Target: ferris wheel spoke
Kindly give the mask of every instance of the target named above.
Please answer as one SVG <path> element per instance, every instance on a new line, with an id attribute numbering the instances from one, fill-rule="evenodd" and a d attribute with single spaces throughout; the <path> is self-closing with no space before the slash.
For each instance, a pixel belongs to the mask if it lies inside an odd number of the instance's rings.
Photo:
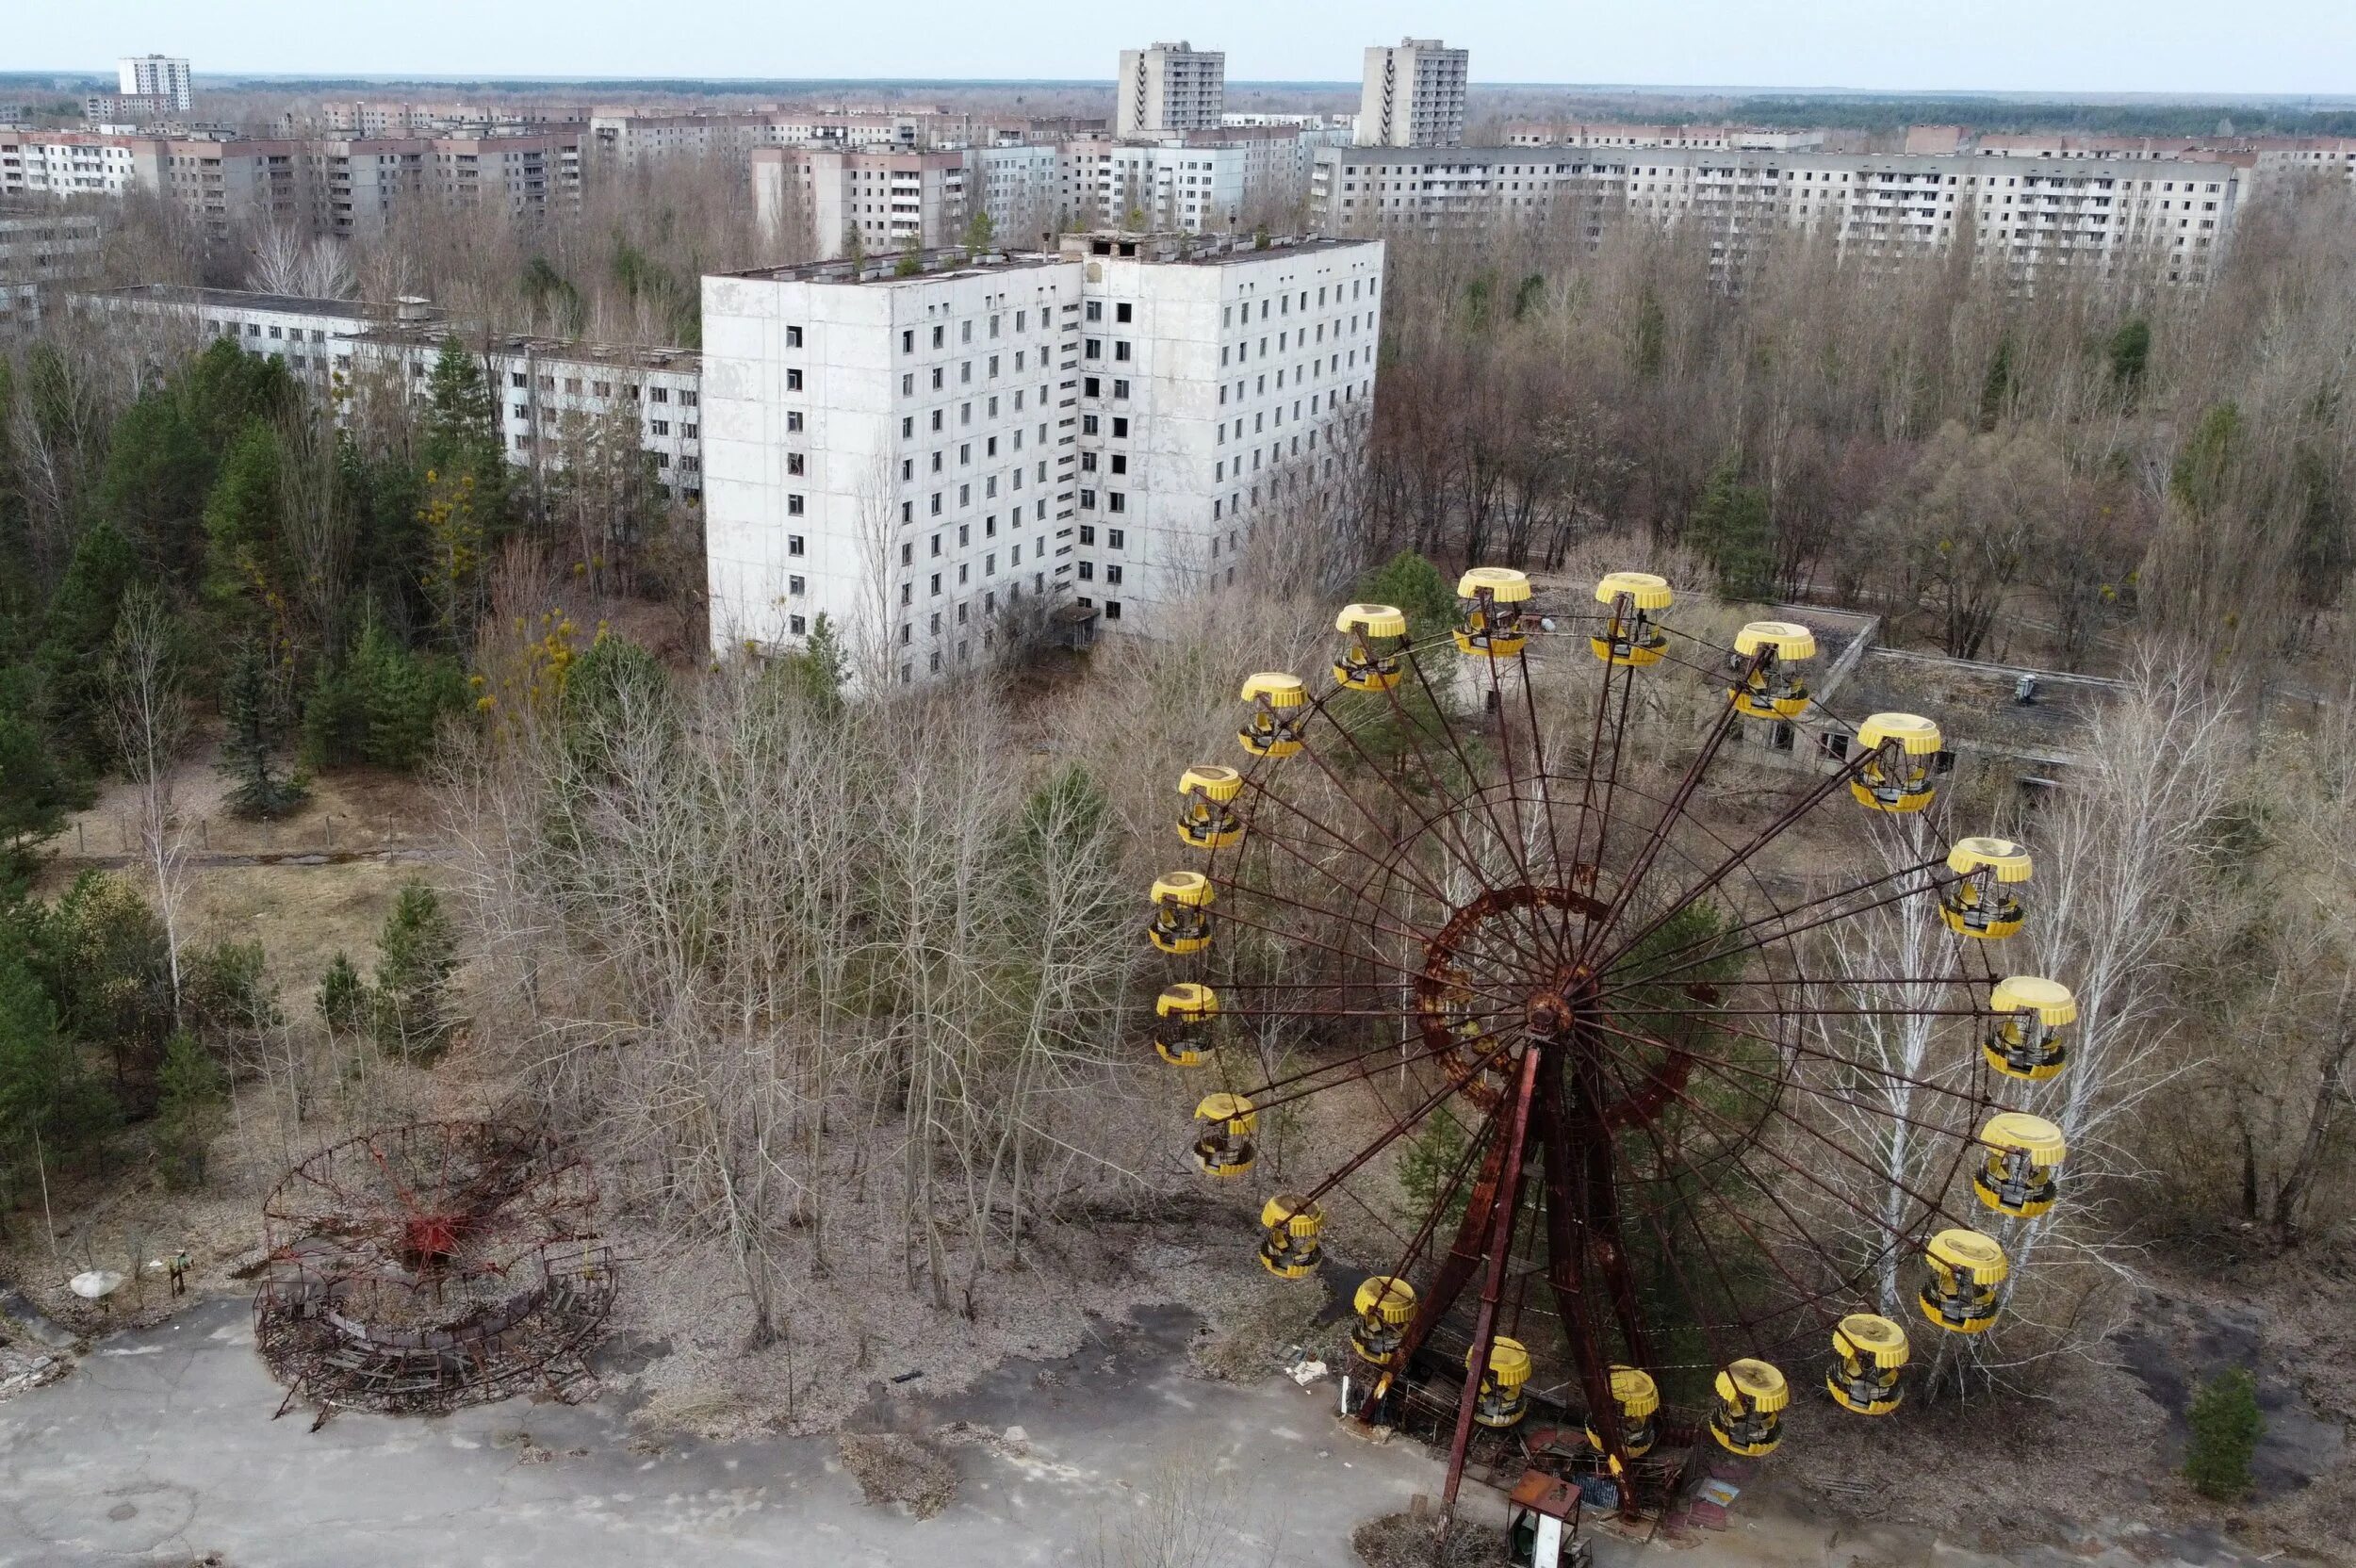
<path id="1" fill-rule="evenodd" d="M 1427 1118 L 1444 1100 L 1460 1091 L 1462 1085 L 1452 1079 L 1436 1089 L 1404 1116 L 1398 1117 L 1381 1135 L 1305 1194 L 1301 1207 L 1314 1202 L 1368 1163 L 1384 1149 Z M 1508 1046 L 1501 1043 L 1477 1062 L 1475 1071 L 1485 1070 L 1501 1059 Z"/>
<path id="2" fill-rule="evenodd" d="M 1725 1026 L 1718 1032 L 1748 1041 L 1766 1045 L 1780 1052 L 1867 1074 L 1906 1087 L 1944 1095 L 1978 1109 L 1988 1103 L 1984 1097 L 1934 1081 L 1913 1077 L 1878 1064 L 1853 1060 L 1805 1043 L 1805 1037 L 1789 1041 L 1749 1030 Z M 1704 1058 L 1690 1051 L 1684 1054 L 1696 1059 L 1711 1061 L 1724 1071 L 1741 1072 L 1771 1084 L 1791 1086 L 1818 1100 L 1862 1109 L 1855 1102 L 1843 1099 L 1838 1093 L 1790 1077 L 1716 1058 Z M 1661 1044 L 1654 1037 L 1598 1021 L 1595 1026 L 1632 1042 Z M 1945 1136 L 1962 1136 L 1949 1125 L 1913 1120 L 1911 1124 Z M 1886 1113 L 1898 1121 L 1910 1119 L 1893 1111 Z"/>
<path id="3" fill-rule="evenodd" d="M 1855 763 L 1827 776 L 1806 792 L 1749 842 L 1733 851 L 1698 883 L 1673 897 L 1661 914 L 1591 967 L 1598 972 L 1606 971 L 1685 909 L 1689 908 L 1849 781 Z"/>
<path id="4" fill-rule="evenodd" d="M 1276 804 L 1347 854 L 1366 858 L 1366 846 L 1347 837 L 1322 819 L 1268 787 L 1255 774 L 1246 778 L 1246 787 L 1258 798 Z M 1385 868 L 1396 868 L 1421 890 L 1442 904 L 1448 902 L 1441 890 L 1415 874 L 1417 870 L 1405 853 L 1407 845 L 1395 836 L 1384 834 L 1383 842 L 1394 853 L 1383 858 Z M 1247 825 L 1247 841 L 1251 834 Z"/>
<path id="5" fill-rule="evenodd" d="M 1960 1226 L 1969 1222 L 1955 1216 L 1940 1202 L 1915 1191 L 1902 1181 L 1877 1169 L 1850 1149 L 1770 1102 L 1766 1113 L 1815 1139 L 1843 1160 L 1873 1174 L 1877 1181 L 1886 1181 L 1931 1213 Z M 1753 1145 L 1762 1149 L 1779 1167 L 1873 1220 L 1878 1226 L 1905 1237 L 1905 1233 L 1895 1232 L 1886 1221 L 1808 1170 L 1803 1165 L 1759 1141 Z M 1694 1114 L 1719 1126 L 1724 1134 L 1729 1126 L 1722 1117 L 1677 1085 L 1665 1084 L 1666 1092 Z M 1599 1025 L 1598 1030 L 1668 1052 L 1676 1049 L 1658 1039 Z M 1740 1165 L 1739 1146 L 1743 1135 L 1741 1128 L 1733 1128 L 1720 1147 Z M 1688 1054 L 1691 1060 L 1726 1079 L 1720 1064 L 1709 1056 Z"/>
<path id="6" fill-rule="evenodd" d="M 1636 665 L 1606 662 L 1600 683 L 1588 758 L 1586 787 L 1583 793 L 1578 854 L 1585 854 L 1585 841 L 1595 776 L 1600 772 L 1604 781 L 1602 799 L 1594 808 L 1595 844 L 1592 862 L 1599 875 L 1604 865 L 1628 715 L 1632 706 Z M 1610 708 L 1614 677 L 1620 678 L 1621 700 L 1612 727 L 1610 766 L 1602 765 L 1600 750 L 1604 718 Z"/>
<path id="7" fill-rule="evenodd" d="M 1214 869 L 1206 874 L 1213 885 L 1230 895 L 1246 896 L 1329 921 L 1344 928 L 1365 929 L 1394 937 L 1419 947 L 1429 939 L 1422 932 L 1386 923 L 1376 914 L 1364 918 L 1339 911 L 1305 898 L 1277 891 L 1265 883 L 1239 881 Z M 1355 900 L 1366 902 L 1364 891 L 1326 874 L 1339 890 Z M 1314 863 L 1303 858 L 1300 862 L 1317 869 Z M 1271 838 L 1270 842 L 1282 844 L 1281 839 Z"/>
<path id="8" fill-rule="evenodd" d="M 1783 1261 L 1780 1250 L 1763 1242 L 1736 1207 L 1720 1193 L 1710 1178 L 1710 1160 L 1672 1160 L 1654 1122 L 1648 1119 L 1642 1123 L 1662 1170 L 1688 1170 L 1706 1197 L 1740 1229 L 1755 1247 L 1823 1319 L 1827 1317 L 1818 1298 L 1821 1293 L 1801 1282 Z M 1673 1180 L 1666 1182 L 1677 1204 L 1685 1209 L 1689 1223 L 1732 1311 L 1740 1312 L 1741 1296 L 1721 1261 L 1692 1195 L 1681 1191 Z M 1601 1064 L 1625 1097 L 1634 1092 L 1616 1055 L 1605 1055 Z M 1682 1266 L 1676 1262 L 1677 1253 L 1655 1215 L 1651 1216 L 1665 1257 L 1683 1282 Z M 1699 1325 L 1712 1341 L 1713 1360 L 1720 1365 L 1727 1360 L 1717 1348 L 1709 1325 Z M 1735 1325 L 1746 1338 L 1755 1338 L 1755 1327 L 1740 1316 Z"/>
<path id="9" fill-rule="evenodd" d="M 1770 900 L 1771 912 L 1661 953 L 1646 955 L 1644 962 L 1654 963 L 1698 954 L 1692 962 L 1708 962 L 1723 955 L 1718 945 L 1727 938 L 1773 923 L 1780 924 L 1808 912 L 1870 890 L 1890 882 L 1922 874 L 1944 863 L 1941 859 L 1933 859 L 1841 887 L 1786 906 Z M 1753 946 L 1782 939 L 1815 927 L 1811 924 L 1760 935 Z M 1662 969 L 1629 977 L 1631 983 L 1640 983 L 1676 972 L 1681 966 L 1668 965 Z M 1838 910 L 1832 918 L 1845 918 L 1880 906 L 1880 903 Z M 1904 889 L 1899 896 L 1922 890 Z M 1641 944 L 1641 937 L 1630 948 Z"/>
<path id="10" fill-rule="evenodd" d="M 1219 918 L 1222 923 L 1231 923 L 1327 953 L 1349 961 L 1368 963 L 1413 981 L 1426 978 L 1426 971 L 1419 967 L 1411 967 L 1370 952 L 1354 953 L 1311 937 L 1252 921 L 1229 909 L 1222 909 Z M 1333 919 L 1330 911 L 1320 911 Z M 1517 973 L 1530 972 L 1516 969 Z"/>
<path id="11" fill-rule="evenodd" d="M 1692 796 L 1740 714 L 1728 703 L 1677 785 L 1628 872 L 1618 879 L 1619 885 L 1603 920 L 1591 925 L 1579 956 L 1582 964 L 1612 932 L 1631 895 L 1644 881 Z M 1677 903 L 1653 923 L 1662 923 L 1698 896 L 1698 890 Z M 1650 926 L 1635 939 L 1650 933 Z"/>
<path id="12" fill-rule="evenodd" d="M 1261 1096 L 1303 1083 L 1315 1076 L 1365 1063 L 1375 1057 L 1391 1058 L 1377 1063 L 1372 1071 L 1385 1071 L 1447 1055 L 1451 1051 L 1481 1041 L 1497 1038 L 1503 1031 L 1492 1029 L 1454 1041 L 1444 1047 L 1434 1047 L 1411 1054 L 1395 1056 L 1420 1037 L 1415 1033 L 1333 1062 L 1324 1063 L 1237 1091 L 1254 1102 L 1255 1109 L 1265 1110 L 1273 1104 L 1288 1103 L 1351 1083 L 1365 1081 L 1372 1072 L 1343 1077 L 1325 1084 L 1317 1084 L 1280 1101 L 1263 1102 Z"/>
<path id="13" fill-rule="evenodd" d="M 1749 930 L 1755 933 L 1750 939 L 1733 945 L 1714 946 L 1680 963 L 1626 978 L 1615 977 L 1606 991 L 1616 991 L 1648 985 L 1676 984 L 1675 976 L 1704 965 L 1783 945 L 1807 932 L 1861 916 L 1916 895 L 1922 890 L 1903 887 L 1866 903 L 1841 907 L 1796 925 L 1787 925 L 1759 934 L 1755 929 L 1778 918 L 1767 915 L 1751 923 L 1734 926 L 1704 941 L 1723 943 L 1729 938 Z M 1758 979 L 1709 980 L 1707 984 L 1792 984 L 1771 975 Z"/>
<path id="14" fill-rule="evenodd" d="M 1515 867 L 1524 881 L 1533 880 L 1517 833 L 1510 831 L 1488 800 L 1488 792 L 1478 786 L 1480 773 L 1446 718 L 1447 710 L 1417 657 L 1405 660 L 1437 719 L 1436 726 L 1439 736 L 1462 771 L 1466 786 L 1464 800 L 1479 806 L 1497 836 L 1506 842 L 1514 858 Z M 1419 734 L 1409 728 L 1418 761 L 1436 792 L 1446 795 L 1429 754 L 1424 750 Z M 1390 694 L 1394 706 L 1404 711 L 1395 690 Z M 1493 681 L 1495 660 L 1486 661 L 1491 665 Z"/>
<path id="15" fill-rule="evenodd" d="M 1385 694 L 1409 746 L 1423 765 L 1426 780 L 1442 809 L 1430 810 L 1411 793 L 1397 775 L 1369 752 L 1355 734 L 1320 702 L 1316 710 L 1367 770 L 1376 775 L 1420 825 L 1435 826 L 1446 846 L 1454 849 L 1463 866 L 1478 879 L 1485 874 L 1479 858 L 1460 830 L 1452 832 L 1454 811 L 1464 804 L 1448 790 L 1423 752 L 1419 720 L 1405 710 L 1394 687 Z M 1302 733 L 1302 749 L 1337 789 L 1346 789 L 1333 770 L 1309 741 L 1306 726 Z M 1432 690 L 1412 652 L 1401 662 L 1415 671 L 1419 684 L 1429 694 Z M 1443 734 L 1448 734 L 1444 711 L 1434 696 L 1432 713 Z M 1503 837 L 1502 824 L 1489 811 L 1491 825 Z M 1468 786 L 1479 776 L 1467 763 L 1465 776 Z"/>

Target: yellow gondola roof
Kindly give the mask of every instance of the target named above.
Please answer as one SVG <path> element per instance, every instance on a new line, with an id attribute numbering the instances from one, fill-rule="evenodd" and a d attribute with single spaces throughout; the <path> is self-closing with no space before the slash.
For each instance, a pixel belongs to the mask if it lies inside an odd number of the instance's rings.
<path id="1" fill-rule="evenodd" d="M 1192 906 L 1207 906 L 1215 900 L 1215 889 L 1203 874 L 1188 871 L 1166 873 L 1153 884 L 1152 901 L 1157 904 L 1170 902 Z"/>
<path id="2" fill-rule="evenodd" d="M 2004 1111 L 1992 1116 L 1980 1131 L 1977 1141 L 1991 1149 L 2021 1152 L 2039 1166 L 2058 1166 L 2067 1156 L 2067 1144 L 2061 1130 L 2042 1118 L 2025 1112 Z"/>
<path id="3" fill-rule="evenodd" d="M 1940 1232 L 1927 1244 L 1926 1252 L 1931 1258 L 1981 1285 L 1991 1285 L 2003 1282 L 2010 1267 L 2001 1246 L 1993 1239 L 1975 1230 L 1956 1228 Z"/>
<path id="4" fill-rule="evenodd" d="M 1746 656 L 1756 655 L 1763 648 L 1772 647 L 1779 661 L 1789 662 L 1812 659 L 1817 651 L 1812 629 L 1799 623 L 1762 620 L 1747 623 L 1738 631 L 1734 645 L 1738 653 Z"/>
<path id="5" fill-rule="evenodd" d="M 1155 1008 L 1157 1016 L 1205 1017 L 1216 1015 L 1219 1009 L 1218 994 L 1212 987 L 1195 982 L 1180 982 L 1165 988 L 1156 999 Z"/>
<path id="6" fill-rule="evenodd" d="M 1241 689 L 1241 699 L 1248 702 L 1265 699 L 1271 708 L 1301 707 L 1306 701 L 1306 686 L 1300 678 L 1283 672 L 1259 672 L 1248 678 Z"/>
<path id="7" fill-rule="evenodd" d="M 1790 1398 L 1789 1384 L 1780 1370 L 1767 1362 L 1751 1358 L 1742 1358 L 1732 1362 L 1716 1375 L 1715 1385 L 1720 1396 L 1732 1403 L 1738 1395 L 1755 1410 L 1767 1413 L 1780 1411 L 1788 1406 Z"/>
<path id="8" fill-rule="evenodd" d="M 1479 566 L 1466 570 L 1460 579 L 1457 593 L 1460 599 L 1473 599 L 1485 590 L 1497 603 L 1514 603 L 1526 601 L 1532 596 L 1527 574 L 1514 568 Z"/>
<path id="9" fill-rule="evenodd" d="M 1896 741 L 1906 755 L 1932 755 L 1940 749 L 1941 737 L 1939 726 L 1934 721 L 1920 715 L 1899 712 L 1881 712 L 1869 716 L 1858 727 L 1858 742 L 1868 749 L 1876 749 L 1886 742 Z"/>
<path id="10" fill-rule="evenodd" d="M 1658 1412 L 1661 1403 L 1656 1380 L 1642 1369 L 1623 1364 L 1615 1364 L 1611 1369 L 1610 1389 L 1612 1399 L 1630 1418 L 1641 1418 Z"/>
<path id="11" fill-rule="evenodd" d="M 1947 867 L 1958 874 L 1968 874 L 1984 868 L 1993 871 L 1997 882 L 2004 884 L 2025 883 L 2032 878 L 2032 859 L 2026 848 L 2007 839 L 1974 835 L 1959 840 L 1953 845 L 1947 858 Z"/>
<path id="12" fill-rule="evenodd" d="M 1906 1364 L 1911 1348 L 1904 1329 L 1890 1318 L 1872 1314 L 1854 1314 L 1842 1317 L 1834 1330 L 1832 1340 L 1836 1352 L 1845 1357 L 1854 1355 L 1884 1369 Z"/>
<path id="13" fill-rule="evenodd" d="M 1190 793 L 1199 789 L 1210 800 L 1222 802 L 1234 799 L 1242 790 L 1242 776 L 1239 771 L 1232 767 L 1216 764 L 1194 764 L 1185 769 L 1178 785 L 1179 793 Z"/>
<path id="14" fill-rule="evenodd" d="M 2060 983 L 2039 976 L 2016 975 L 1998 980 L 1990 994 L 1990 1008 L 2001 1015 L 2034 1009 L 2040 1022 L 2052 1029 L 2075 1021 L 2079 1012 L 2072 992 Z"/>
<path id="15" fill-rule="evenodd" d="M 1655 574 L 1638 571 L 1624 571 L 1608 574 L 1599 580 L 1595 591 L 1595 597 L 1599 603 L 1612 604 L 1623 594 L 1628 596 L 1637 610 L 1649 612 L 1669 608 L 1673 602 L 1673 591 L 1665 579 Z"/>
<path id="16" fill-rule="evenodd" d="M 1344 607 L 1336 617 L 1335 629 L 1344 632 L 1354 632 L 1365 637 L 1400 637 L 1408 634 L 1407 619 L 1399 609 L 1388 605 L 1370 603 L 1353 603 Z"/>
<path id="17" fill-rule="evenodd" d="M 1226 1123 L 1236 1132 L 1250 1132 L 1256 1124 L 1256 1113 L 1250 1100 L 1242 1096 L 1224 1091 L 1206 1096 L 1198 1105 L 1195 1115 L 1196 1119 Z"/>

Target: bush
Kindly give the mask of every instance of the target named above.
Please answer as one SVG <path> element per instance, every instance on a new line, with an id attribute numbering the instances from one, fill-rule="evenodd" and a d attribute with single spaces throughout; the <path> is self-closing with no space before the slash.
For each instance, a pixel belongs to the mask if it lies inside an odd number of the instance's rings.
<path id="1" fill-rule="evenodd" d="M 2254 1377 L 2249 1370 L 2235 1366 L 2202 1384 L 2187 1411 L 2190 1432 L 2184 1474 L 2197 1492 L 2214 1500 L 2232 1501 L 2247 1494 L 2251 1484 L 2250 1462 L 2266 1423 L 2256 1400 Z"/>

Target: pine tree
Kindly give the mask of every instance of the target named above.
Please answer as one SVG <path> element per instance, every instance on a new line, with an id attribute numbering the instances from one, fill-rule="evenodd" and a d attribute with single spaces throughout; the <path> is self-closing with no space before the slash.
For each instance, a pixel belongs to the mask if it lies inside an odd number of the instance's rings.
<path id="1" fill-rule="evenodd" d="M 253 628 L 270 612 L 270 598 L 285 592 L 282 554 L 282 445 L 274 426 L 255 419 L 237 435 L 206 502 L 204 517 L 205 536 L 205 596 L 213 606 Z"/>
<path id="2" fill-rule="evenodd" d="M 241 816 L 263 819 L 282 815 L 303 798 L 305 791 L 278 766 L 290 726 L 286 696 L 259 645 L 250 640 L 237 650 L 224 685 L 220 708 L 226 725 L 221 770 L 234 780 L 229 799 L 232 809 Z"/>
<path id="3" fill-rule="evenodd" d="M 316 994 L 316 1005 L 321 1021 L 333 1035 L 359 1034 L 369 1026 L 373 1000 L 367 985 L 347 954 L 338 949 L 326 966 Z"/>
<path id="4" fill-rule="evenodd" d="M 414 881 L 402 888 L 380 936 L 374 988 L 376 1023 L 381 1045 L 406 1057 L 428 1060 L 443 1047 L 455 1021 L 450 1011 L 449 982 L 457 965 L 456 933 L 431 888 Z"/>
<path id="5" fill-rule="evenodd" d="M 112 1098 L 81 1069 L 70 1040 L 60 1031 L 55 1005 L 14 940 L 0 941 L 0 1207 L 12 1202 L 41 1181 L 41 1168 L 84 1152 L 113 1120 Z"/>
<path id="6" fill-rule="evenodd" d="M 2194 1488 L 2203 1495 L 2218 1501 L 2231 1501 L 2246 1494 L 2251 1484 L 2250 1462 L 2266 1424 L 2255 1396 L 2255 1380 L 2249 1370 L 2234 1366 L 2201 1384 L 2187 1412 L 2190 1432 L 2184 1473 Z"/>
<path id="7" fill-rule="evenodd" d="M 192 1034 L 185 1029 L 175 1031 L 167 1042 L 160 1073 L 160 1095 L 154 1136 L 159 1175 L 167 1186 L 186 1191 L 200 1186 L 205 1177 L 210 1139 L 217 1134 L 227 1089 L 226 1076 Z"/>
<path id="8" fill-rule="evenodd" d="M 1390 605 L 1400 610 L 1408 618 L 1411 639 L 1418 642 L 1448 629 L 1456 618 L 1457 605 L 1452 587 L 1430 560 L 1413 549 L 1401 551 L 1364 580 L 1360 592 L 1362 601 Z"/>

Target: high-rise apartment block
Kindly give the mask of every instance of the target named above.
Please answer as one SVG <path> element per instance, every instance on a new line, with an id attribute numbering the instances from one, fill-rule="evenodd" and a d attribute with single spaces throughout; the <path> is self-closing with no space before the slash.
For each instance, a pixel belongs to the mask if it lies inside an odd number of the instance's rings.
<path id="1" fill-rule="evenodd" d="M 119 91 L 122 96 L 168 100 L 172 107 L 185 114 L 192 107 L 190 71 L 188 59 L 155 55 L 123 57 L 119 60 Z"/>
<path id="2" fill-rule="evenodd" d="M 1188 42 L 1158 42 L 1146 49 L 1121 52 L 1114 134 L 1121 137 L 1218 129 L 1224 110 L 1224 53 L 1194 50 Z"/>
<path id="3" fill-rule="evenodd" d="M 1359 145 L 1407 147 L 1459 146 L 1464 140 L 1469 51 L 1447 48 L 1441 41 L 1410 39 L 1396 46 L 1370 46 L 1366 52 L 1356 139 Z"/>
<path id="4" fill-rule="evenodd" d="M 792 233 L 795 222 L 807 224 L 807 236 L 818 257 L 829 260 L 848 253 L 854 237 L 864 254 L 940 248 L 956 242 L 967 220 L 967 154 L 956 151 L 856 151 L 798 147 L 757 149 L 750 156 L 757 219 L 765 233 L 777 237 Z"/>
<path id="5" fill-rule="evenodd" d="M 707 277 L 704 282 L 705 507 L 711 624 L 715 652 L 792 647 L 826 614 L 851 650 L 862 679 L 912 684 L 980 664 L 1015 617 L 1054 608 L 1111 629 L 1145 629 L 1177 602 L 1230 584 L 1261 529 L 1305 526 L 1355 482 L 1372 411 L 1383 251 L 1380 241 L 1311 240 L 1256 248 L 1169 235 L 1067 235 L 1057 253 L 927 257 L 924 271 L 835 263 Z"/>

